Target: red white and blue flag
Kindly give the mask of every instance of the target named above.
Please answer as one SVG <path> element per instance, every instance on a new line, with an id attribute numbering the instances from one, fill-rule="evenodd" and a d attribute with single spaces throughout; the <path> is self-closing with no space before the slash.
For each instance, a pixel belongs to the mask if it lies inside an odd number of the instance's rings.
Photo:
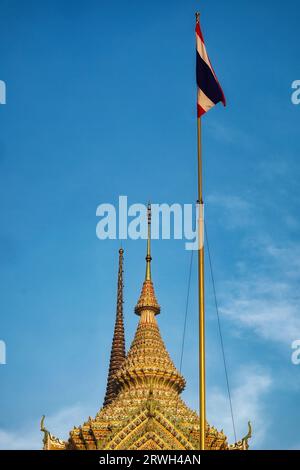
<path id="1" fill-rule="evenodd" d="M 199 21 L 197 19 L 195 33 L 196 31 L 196 78 L 198 90 L 197 103 L 197 112 L 199 118 L 203 115 L 219 102 L 222 102 L 224 106 L 226 106 L 226 102 L 224 94 L 215 73 L 208 56 L 205 45 L 204 40 Z"/>

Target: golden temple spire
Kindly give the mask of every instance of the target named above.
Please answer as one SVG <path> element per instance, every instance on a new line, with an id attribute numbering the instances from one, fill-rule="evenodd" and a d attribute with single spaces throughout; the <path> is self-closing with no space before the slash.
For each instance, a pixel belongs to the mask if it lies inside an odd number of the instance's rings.
<path id="1" fill-rule="evenodd" d="M 151 259 L 152 261 L 151 252 L 151 205 L 149 202 L 147 210 L 148 232 L 147 243 L 146 264 L 146 268 L 145 281 L 144 281 L 140 297 L 137 304 L 135 308 L 135 313 L 140 316 L 143 311 L 152 311 L 156 315 L 160 313 L 160 307 L 156 299 L 155 295 L 154 288 L 151 276 Z"/>
<path id="2" fill-rule="evenodd" d="M 132 343 L 123 364 L 116 374 L 115 380 L 119 385 L 119 392 L 118 399 L 129 393 L 132 402 L 137 388 L 138 390 L 137 399 L 139 403 L 145 399 L 145 403 L 149 403 L 149 395 L 157 397 L 160 393 L 165 394 L 170 400 L 173 396 L 174 404 L 174 408 L 171 413 L 175 413 L 179 399 L 178 394 L 185 388 L 185 380 L 176 368 L 169 355 L 162 339 L 156 319 L 156 315 L 160 313 L 160 308 L 155 295 L 151 274 L 151 206 L 149 202 L 147 210 L 148 231 L 146 257 L 146 272 L 140 296 L 137 304 L 135 308 L 135 313 L 141 317 Z"/>
<path id="3" fill-rule="evenodd" d="M 108 375 L 106 393 L 103 406 L 105 406 L 112 402 L 116 396 L 118 392 L 114 377 L 117 371 L 119 370 L 123 363 L 125 358 L 125 338 L 123 316 L 123 256 L 124 250 L 120 247 L 119 254 L 118 283 L 117 288 L 117 302 L 115 326 L 111 350 L 109 371 Z"/>

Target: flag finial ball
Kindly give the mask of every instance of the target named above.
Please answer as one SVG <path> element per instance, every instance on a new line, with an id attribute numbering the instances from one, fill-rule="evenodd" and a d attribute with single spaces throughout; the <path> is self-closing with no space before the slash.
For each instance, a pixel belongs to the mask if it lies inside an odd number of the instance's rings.
<path id="1" fill-rule="evenodd" d="M 200 17 L 200 13 L 198 12 L 195 13 L 196 21 L 198 24 Z"/>

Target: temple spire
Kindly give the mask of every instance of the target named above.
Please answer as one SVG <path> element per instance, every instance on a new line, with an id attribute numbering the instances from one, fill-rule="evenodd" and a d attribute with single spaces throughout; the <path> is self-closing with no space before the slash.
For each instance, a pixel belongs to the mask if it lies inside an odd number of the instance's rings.
<path id="1" fill-rule="evenodd" d="M 151 252 L 151 205 L 149 202 L 147 210 L 148 234 L 147 241 L 146 264 L 146 273 L 145 278 L 139 300 L 135 308 L 135 312 L 137 315 L 141 315 L 143 311 L 146 312 L 151 312 L 156 315 L 160 313 L 160 307 L 156 299 L 151 274 L 151 259 L 152 261 Z"/>
<path id="2" fill-rule="evenodd" d="M 147 245 L 146 264 L 146 273 L 145 280 L 147 281 L 151 281 L 151 259 L 152 261 L 151 254 L 151 205 L 152 204 L 148 203 L 147 212 L 148 232 Z"/>
<path id="3" fill-rule="evenodd" d="M 118 391 L 114 377 L 117 371 L 119 370 L 123 363 L 125 358 L 125 339 L 123 315 L 123 256 L 124 250 L 120 247 L 119 254 L 118 285 L 117 286 L 117 302 L 115 326 L 111 350 L 109 371 L 108 375 L 106 393 L 103 406 L 105 406 L 111 403 L 117 395 Z"/>

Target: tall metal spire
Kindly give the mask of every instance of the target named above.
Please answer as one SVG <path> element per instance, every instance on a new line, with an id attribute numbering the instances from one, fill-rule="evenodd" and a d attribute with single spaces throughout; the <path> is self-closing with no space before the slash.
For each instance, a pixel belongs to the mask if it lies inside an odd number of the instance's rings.
<path id="1" fill-rule="evenodd" d="M 151 205 L 152 204 L 148 203 L 147 212 L 148 232 L 147 245 L 146 264 L 146 273 L 145 280 L 147 281 L 151 281 L 151 259 L 152 261 L 151 252 Z"/>
<path id="2" fill-rule="evenodd" d="M 152 311 L 156 315 L 160 313 L 160 307 L 156 299 L 155 295 L 154 288 L 151 276 L 151 259 L 152 261 L 151 252 L 151 205 L 149 202 L 147 210 L 148 232 L 147 242 L 146 265 L 146 269 L 145 280 L 143 284 L 141 294 L 137 304 L 135 308 L 135 313 L 140 316 L 143 311 Z"/>
<path id="3" fill-rule="evenodd" d="M 117 385 L 114 379 L 115 373 L 119 370 L 123 363 L 125 358 L 125 337 L 123 315 L 123 255 L 124 251 L 121 247 L 119 251 L 119 265 L 118 274 L 117 297 L 116 317 L 111 351 L 109 371 L 108 375 L 106 393 L 103 405 L 105 406 L 111 403 L 117 395 L 118 391 Z"/>

